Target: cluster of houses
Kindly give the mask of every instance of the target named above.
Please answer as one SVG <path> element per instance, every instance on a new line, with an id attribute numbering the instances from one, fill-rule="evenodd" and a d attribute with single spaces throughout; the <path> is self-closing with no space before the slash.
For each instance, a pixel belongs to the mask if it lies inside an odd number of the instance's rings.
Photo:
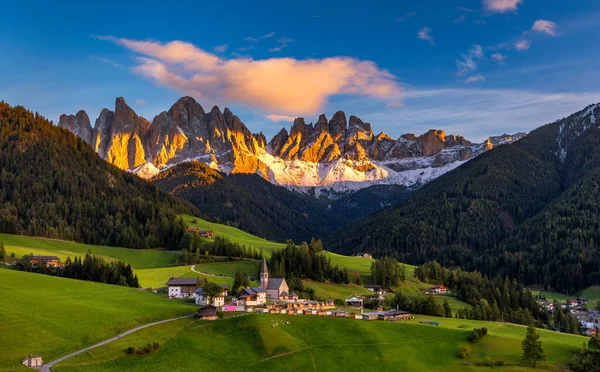
<path id="1" fill-rule="evenodd" d="M 203 230 L 196 228 L 188 227 L 187 231 L 195 234 L 201 237 L 212 239 L 214 238 L 214 232 L 211 230 Z"/>
<path id="2" fill-rule="evenodd" d="M 232 299 L 231 303 L 225 304 L 225 299 L 228 295 L 230 288 L 228 284 L 221 284 L 222 290 L 221 295 L 212 297 L 207 296 L 203 289 L 198 287 L 197 278 L 170 278 L 167 283 L 169 298 L 194 298 L 197 305 L 202 306 L 197 310 L 196 319 L 213 320 L 218 319 L 217 310 L 221 310 L 225 312 L 256 312 L 272 314 L 307 315 L 342 317 L 364 320 L 399 320 L 412 319 L 412 315 L 406 311 L 394 310 L 383 311 L 380 307 L 376 312 L 368 313 L 363 313 L 363 296 L 352 295 L 346 299 L 345 303 L 347 307 L 361 308 L 361 314 L 350 313 L 346 310 L 336 310 L 335 302 L 331 299 L 324 301 L 315 301 L 300 299 L 295 293 L 291 292 L 284 278 L 269 278 L 266 260 L 263 260 L 260 272 L 260 286 L 256 288 L 243 288 L 236 299 Z M 374 285 L 366 287 L 378 295 L 383 295 L 386 291 L 380 286 Z"/>
<path id="3" fill-rule="evenodd" d="M 568 310 L 572 315 L 576 317 L 582 328 L 585 335 L 594 337 L 597 331 L 600 327 L 600 311 L 596 310 L 591 310 L 587 308 L 588 299 L 582 298 L 577 298 L 575 299 L 570 299 L 564 302 L 554 302 L 543 299 L 538 299 L 537 301 L 540 306 L 548 312 L 551 313 L 555 310 L 555 306 L 559 306 L 564 310 Z"/>

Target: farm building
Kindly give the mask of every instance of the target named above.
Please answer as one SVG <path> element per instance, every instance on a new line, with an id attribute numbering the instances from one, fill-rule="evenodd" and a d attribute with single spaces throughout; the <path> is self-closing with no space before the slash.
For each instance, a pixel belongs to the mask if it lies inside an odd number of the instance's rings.
<path id="1" fill-rule="evenodd" d="M 347 317 L 348 315 L 347 311 L 342 309 L 343 310 L 335 310 L 331 311 L 331 315 L 334 317 Z"/>
<path id="2" fill-rule="evenodd" d="M 197 287 L 197 278 L 175 278 L 171 277 L 166 284 L 168 287 L 168 298 L 189 298 L 194 296 L 194 292 Z"/>
<path id="3" fill-rule="evenodd" d="M 266 303 L 266 292 L 263 288 L 259 287 L 260 288 L 244 288 L 240 293 L 239 297 L 239 301 L 244 303 L 247 306 L 251 306 L 262 305 Z"/>
<path id="4" fill-rule="evenodd" d="M 196 319 L 203 320 L 214 320 L 218 319 L 217 313 L 217 309 L 215 306 L 211 305 L 207 305 L 198 309 L 196 315 Z"/>
<path id="5" fill-rule="evenodd" d="M 436 294 L 446 294 L 447 292 L 447 287 L 444 285 L 434 285 L 429 291 L 429 293 Z"/>
<path id="6" fill-rule="evenodd" d="M 201 230 L 197 228 L 188 228 L 188 232 L 191 232 L 197 235 L 205 238 L 212 239 L 214 238 L 214 232 L 211 230 Z"/>
<path id="7" fill-rule="evenodd" d="M 371 254 L 367 253 L 357 253 L 353 256 L 361 257 L 369 259 L 372 259 L 373 258 Z"/>
<path id="8" fill-rule="evenodd" d="M 60 267 L 64 266 L 57 256 L 49 256 L 33 255 L 35 256 L 31 256 L 31 262 L 33 266 L 36 266 L 40 264 L 44 264 L 49 267 Z"/>
<path id="9" fill-rule="evenodd" d="M 43 365 L 43 361 L 41 356 L 37 355 L 31 355 L 26 358 L 22 360 L 22 364 L 26 367 L 32 368 L 39 367 Z"/>
<path id="10" fill-rule="evenodd" d="M 345 299 L 346 306 L 351 307 L 362 307 L 363 305 L 363 298 L 358 296 L 355 294 L 354 294 L 349 297 Z"/>

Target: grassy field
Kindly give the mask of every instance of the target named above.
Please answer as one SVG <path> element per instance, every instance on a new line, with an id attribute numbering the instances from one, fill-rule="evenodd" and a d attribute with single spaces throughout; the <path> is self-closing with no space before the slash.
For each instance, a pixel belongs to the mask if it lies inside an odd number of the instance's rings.
<path id="1" fill-rule="evenodd" d="M 309 280 L 304 280 L 303 282 L 305 287 L 310 287 L 314 289 L 316 297 L 323 300 L 330 299 L 345 299 L 353 294 L 362 295 L 373 295 L 373 292 L 370 291 L 362 286 L 359 286 L 355 284 L 346 284 L 322 283 Z"/>
<path id="2" fill-rule="evenodd" d="M 59 364 L 55 369 L 60 372 L 81 371 L 196 371 L 201 365 L 203 370 L 220 371 L 323 371 L 371 371 L 470 371 L 483 370 L 473 364 L 487 356 L 512 365 L 493 368 L 505 371 L 526 371 L 531 369 L 518 365 L 521 361 L 521 341 L 525 334 L 525 327 L 498 323 L 439 318 L 418 317 L 414 320 L 394 323 L 376 321 L 370 322 L 346 319 L 321 318 L 309 316 L 246 315 L 214 322 L 184 320 L 147 329 Z M 549 367 L 568 362 L 574 352 L 586 339 L 582 337 L 543 331 L 539 331 L 548 360 L 542 364 Z M 160 350 L 144 356 L 127 356 L 124 350 L 129 346 L 139 347 L 149 342 L 160 342 Z M 467 338 L 473 328 L 486 326 L 490 332 L 475 346 L 468 343 Z M 456 349 L 460 344 L 469 344 L 470 355 L 464 360 L 456 357 Z M 440 327 L 418 324 L 422 320 L 435 320 L 440 322 Z"/>
<path id="3" fill-rule="evenodd" d="M 255 236 L 234 227 L 228 226 L 221 224 L 209 222 L 193 216 L 186 215 L 182 215 L 181 216 L 189 226 L 201 229 L 208 229 L 213 231 L 216 236 L 225 237 L 234 242 L 258 249 L 262 248 L 263 252 L 263 256 L 269 259 L 273 250 L 284 248 L 284 244 L 269 241 Z"/>
<path id="4" fill-rule="evenodd" d="M 231 262 L 221 262 L 201 264 L 197 264 L 195 268 L 198 271 L 207 273 L 212 274 L 218 274 L 233 277 L 238 267 L 242 273 L 245 273 L 250 276 L 254 279 L 258 279 L 256 277 L 257 268 L 260 266 L 260 261 L 235 261 Z"/>
<path id="5" fill-rule="evenodd" d="M 1 347 L 0 370 L 18 367 L 21 359 L 30 354 L 39 354 L 47 361 L 103 340 L 136 326 L 154 321 L 194 313 L 194 308 L 176 301 L 167 299 L 163 296 L 134 289 L 97 283 L 54 277 L 11 270 L 0 269 L 0 343 Z"/>
<path id="6" fill-rule="evenodd" d="M 4 234 L 0 234 L 0 239 L 5 245 L 8 254 L 14 253 L 19 258 L 26 254 L 49 255 L 56 255 L 62 260 L 66 259 L 69 255 L 72 259 L 76 256 L 84 256 L 89 250 L 94 254 L 101 256 L 107 259 L 119 259 L 131 264 L 134 268 L 141 269 L 164 267 L 172 264 L 178 255 L 173 253 L 166 252 L 158 250 L 143 250 L 89 245 L 66 241 L 34 237 Z"/>
<path id="7" fill-rule="evenodd" d="M 581 293 L 581 297 L 586 298 L 589 302 L 588 308 L 591 304 L 591 307 L 593 307 L 598 299 L 600 299 L 600 286 L 591 286 L 593 287 L 589 287 L 586 289 Z"/>
<path id="8" fill-rule="evenodd" d="M 169 278 L 174 277 L 200 277 L 205 278 L 209 281 L 221 284 L 233 284 L 233 279 L 223 277 L 202 275 L 191 271 L 191 265 L 184 266 L 176 266 L 163 268 L 136 270 L 135 272 L 138 277 L 141 288 L 158 288 L 165 287 Z"/>

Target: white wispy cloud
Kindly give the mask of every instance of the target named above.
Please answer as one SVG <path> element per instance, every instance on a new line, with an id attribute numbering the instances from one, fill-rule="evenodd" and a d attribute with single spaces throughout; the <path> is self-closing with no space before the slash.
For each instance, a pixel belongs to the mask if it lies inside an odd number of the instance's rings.
<path id="1" fill-rule="evenodd" d="M 457 69 L 458 69 L 456 73 L 458 76 L 462 76 L 466 74 L 477 70 L 477 60 L 484 58 L 483 50 L 481 46 L 475 43 L 470 49 L 467 54 L 461 54 L 461 59 L 456 61 Z"/>
<path id="2" fill-rule="evenodd" d="M 434 89 L 412 90 L 405 91 L 404 104 L 400 109 L 383 111 L 373 102 L 360 104 L 366 100 L 356 99 L 348 103 L 354 114 L 371 123 L 378 130 L 382 130 L 395 138 L 406 132 L 420 134 L 431 128 L 443 129 L 448 133 L 463 135 L 470 140 L 481 142 L 489 136 L 507 133 L 528 132 L 538 127 L 569 115 L 584 108 L 590 104 L 600 102 L 600 91 L 575 93 L 569 92 L 549 93 L 527 90 L 463 88 L 459 89 Z"/>
<path id="3" fill-rule="evenodd" d="M 98 61 L 102 63 L 110 65 L 115 68 L 121 69 L 124 68 L 122 65 L 110 59 L 106 58 L 93 56 L 89 56 L 89 59 Z"/>
<path id="4" fill-rule="evenodd" d="M 291 116 L 283 115 L 272 114 L 266 116 L 268 119 L 274 122 L 282 122 L 280 121 L 293 122 L 295 119 L 295 117 Z"/>
<path id="5" fill-rule="evenodd" d="M 464 82 L 468 84 L 469 83 L 474 83 L 482 81 L 485 81 L 485 77 L 483 75 L 479 74 L 475 75 L 474 75 L 466 79 Z"/>
<path id="6" fill-rule="evenodd" d="M 222 45 L 219 45 L 213 48 L 213 51 L 219 53 L 223 53 L 227 51 L 228 47 L 227 43 Z"/>
<path id="7" fill-rule="evenodd" d="M 418 38 L 424 40 L 428 41 L 431 45 L 434 45 L 434 41 L 432 35 L 431 36 L 432 31 L 431 29 L 427 27 L 424 27 L 420 29 L 418 33 Z"/>
<path id="8" fill-rule="evenodd" d="M 257 37 L 246 37 L 242 40 L 248 41 L 255 42 L 257 42 L 261 40 L 273 37 L 275 34 L 274 32 L 270 32 L 270 33 Z"/>
<path id="9" fill-rule="evenodd" d="M 454 17 L 453 23 L 460 23 L 464 21 L 464 20 L 468 17 L 464 14 L 459 16 L 455 18 Z"/>
<path id="10" fill-rule="evenodd" d="M 515 42 L 514 46 L 516 50 L 520 51 L 524 51 L 530 49 L 530 42 L 527 40 L 520 40 L 516 42 Z"/>
<path id="11" fill-rule="evenodd" d="M 398 16 L 397 22 L 402 22 L 406 20 L 407 19 L 414 17 L 417 13 L 416 11 L 411 11 L 399 17 Z"/>
<path id="12" fill-rule="evenodd" d="M 500 64 L 504 63 L 505 59 L 506 61 L 506 56 L 505 56 L 500 53 L 493 53 L 491 56 L 492 61 L 496 62 Z"/>
<path id="13" fill-rule="evenodd" d="M 483 7 L 487 10 L 492 12 L 505 13 L 503 12 L 513 11 L 517 10 L 519 4 L 523 2 L 523 0 L 483 0 Z"/>
<path id="14" fill-rule="evenodd" d="M 290 43 L 294 41 L 295 40 L 288 38 L 284 37 L 277 40 L 278 45 L 274 47 L 269 48 L 269 51 L 272 52 L 278 52 L 287 47 Z"/>
<path id="15" fill-rule="evenodd" d="M 280 115 L 303 115 L 318 112 L 325 104 L 330 97 L 337 95 L 354 95 L 374 98 L 392 106 L 399 106 L 402 88 L 396 77 L 388 71 L 378 67 L 376 63 L 348 57 L 335 57 L 320 59 L 273 58 L 257 60 L 251 58 L 239 59 L 225 59 L 186 42 L 176 41 L 165 43 L 154 41 L 142 41 L 123 38 L 105 37 L 105 39 L 122 46 L 136 53 L 137 65 L 131 69 L 135 73 L 154 82 L 159 86 L 165 87 L 183 94 L 191 95 L 200 100 L 208 100 L 212 103 L 238 103 L 269 113 Z"/>
<path id="16" fill-rule="evenodd" d="M 554 22 L 546 20 L 536 20 L 531 28 L 531 30 L 546 34 L 554 37 L 558 36 L 556 29 L 557 29 L 557 24 Z"/>
<path id="17" fill-rule="evenodd" d="M 475 10 L 462 6 L 457 6 L 456 9 L 466 12 L 472 13 L 476 11 Z"/>
<path id="18" fill-rule="evenodd" d="M 139 99 L 135 101 L 134 104 L 140 106 L 145 105 L 146 101 L 145 103 L 145 100 L 141 99 Z"/>

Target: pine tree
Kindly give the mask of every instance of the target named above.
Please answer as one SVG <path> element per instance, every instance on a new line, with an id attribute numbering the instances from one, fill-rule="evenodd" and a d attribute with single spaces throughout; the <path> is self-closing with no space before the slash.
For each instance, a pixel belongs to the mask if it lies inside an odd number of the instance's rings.
<path id="1" fill-rule="evenodd" d="M 4 261 L 6 258 L 6 252 L 4 244 L 1 240 L 0 243 L 0 261 Z"/>
<path id="2" fill-rule="evenodd" d="M 525 363 L 530 364 L 534 367 L 536 367 L 538 361 L 542 361 L 545 360 L 545 356 L 544 352 L 542 348 L 542 342 L 538 340 L 540 336 L 537 334 L 536 329 L 533 325 L 528 325 L 527 332 L 525 338 L 522 342 L 523 355 L 522 358 Z"/>
<path id="3" fill-rule="evenodd" d="M 444 300 L 443 306 L 444 312 L 445 317 L 450 318 L 452 317 L 452 311 L 450 306 L 447 300 Z"/>

